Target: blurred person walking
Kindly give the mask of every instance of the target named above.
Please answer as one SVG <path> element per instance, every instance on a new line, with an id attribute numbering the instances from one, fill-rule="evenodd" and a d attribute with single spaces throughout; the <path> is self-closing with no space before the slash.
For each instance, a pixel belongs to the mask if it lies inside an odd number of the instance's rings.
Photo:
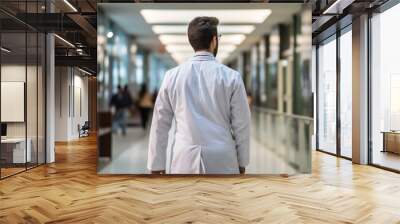
<path id="1" fill-rule="evenodd" d="M 128 85 L 125 85 L 123 91 L 123 102 L 124 100 L 123 104 L 125 105 L 126 111 L 132 114 L 133 109 L 134 111 L 133 105 L 134 107 L 134 101 L 130 91 Z"/>
<path id="2" fill-rule="evenodd" d="M 139 92 L 139 97 L 138 108 L 140 113 L 141 119 L 141 125 L 144 131 L 145 130 L 146 130 L 147 125 L 149 117 L 149 116 L 154 105 L 153 100 L 153 95 L 148 92 L 146 84 L 142 84 L 141 88 Z"/>
<path id="3" fill-rule="evenodd" d="M 113 121 L 112 128 L 114 133 L 118 133 L 118 129 L 121 129 L 122 135 L 126 136 L 126 107 L 127 103 L 126 99 L 126 95 L 124 91 L 120 85 L 118 85 L 117 88 L 117 92 L 111 97 L 110 106 L 110 107 L 113 112 Z"/>
<path id="4" fill-rule="evenodd" d="M 188 35 L 189 41 L 195 52 L 194 56 L 186 62 L 168 71 L 159 90 L 155 105 L 149 140 L 148 163 L 148 168 L 152 173 L 159 174 L 165 173 L 166 167 L 166 150 L 168 143 L 168 133 L 174 119 L 176 128 L 172 152 L 171 173 L 176 174 L 237 174 L 245 172 L 245 168 L 249 163 L 250 113 L 249 106 L 243 81 L 239 73 L 216 61 L 215 57 L 218 51 L 218 42 L 219 36 L 217 32 L 218 19 L 214 17 L 197 17 L 190 22 L 188 28 Z"/>

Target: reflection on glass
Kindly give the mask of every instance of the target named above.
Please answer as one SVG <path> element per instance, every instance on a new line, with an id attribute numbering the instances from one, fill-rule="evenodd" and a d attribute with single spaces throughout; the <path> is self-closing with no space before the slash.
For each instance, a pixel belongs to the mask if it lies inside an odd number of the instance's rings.
<path id="1" fill-rule="evenodd" d="M 372 163 L 400 171 L 400 112 L 399 107 L 400 85 L 400 66 L 399 59 L 400 46 L 398 43 L 400 36 L 400 32 L 393 28 L 398 26 L 398 21 L 400 21 L 400 6 L 399 4 L 380 14 L 376 14 L 372 19 L 372 53 L 372 78 L 371 82 L 372 90 L 371 109 L 372 131 Z"/>
<path id="2" fill-rule="evenodd" d="M 341 155 L 347 157 L 352 158 L 352 35 L 351 30 L 342 35 L 340 38 L 340 70 L 341 68 L 340 77 L 340 104 L 341 136 Z"/>
<path id="3" fill-rule="evenodd" d="M 30 147 L 31 141 L 26 141 L 26 131 L 25 106 L 26 76 L 26 37 L 25 33 L 2 33 L 1 38 L 1 44 L 3 48 L 10 49 L 7 51 L 2 50 L 1 65 L 1 120 L 3 132 L 1 142 L 1 164 L 2 168 L 1 172 L 2 178 L 25 170 L 25 162 L 31 162 L 32 148 Z"/>
<path id="4" fill-rule="evenodd" d="M 250 156 L 250 164 L 248 168 L 248 173 L 254 174 L 277 173 L 286 173 L 290 174 L 299 173 L 308 173 L 311 169 L 311 150 L 312 118 L 298 118 L 288 117 L 282 114 L 276 113 L 271 113 L 270 110 L 256 109 L 252 111 L 252 133 Z M 268 154 L 269 150 L 273 153 Z M 288 166 L 283 165 L 288 163 Z M 260 148 L 265 150 L 259 150 Z"/>
<path id="5" fill-rule="evenodd" d="M 46 53 L 45 52 L 45 35 L 6 15 L 0 13 L 1 20 L 8 23 L 2 23 L 0 31 L 1 35 L 1 69 L 1 133 L 0 156 L 1 178 L 17 173 L 36 166 L 45 162 L 45 82 L 44 69 Z M 44 6 L 45 0 L 37 1 L 23 2 L 9 1 L 8 3 L 1 1 L 0 5 L 8 8 L 21 16 L 25 13 L 41 13 L 45 10 Z"/>
<path id="6" fill-rule="evenodd" d="M 318 109 L 319 113 L 318 122 L 318 149 L 332 153 L 336 153 L 336 41 L 334 38 L 333 40 L 323 45 L 319 45 L 318 60 L 319 69 L 318 74 Z"/>

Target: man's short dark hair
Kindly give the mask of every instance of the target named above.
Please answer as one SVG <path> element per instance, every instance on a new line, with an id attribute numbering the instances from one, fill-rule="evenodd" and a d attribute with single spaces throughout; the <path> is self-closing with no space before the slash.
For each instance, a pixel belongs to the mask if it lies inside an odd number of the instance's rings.
<path id="1" fill-rule="evenodd" d="M 195 51 L 209 49 L 211 42 L 213 37 L 218 35 L 217 32 L 217 25 L 219 24 L 219 20 L 215 17 L 196 17 L 189 23 L 188 30 L 188 38 L 191 45 Z"/>

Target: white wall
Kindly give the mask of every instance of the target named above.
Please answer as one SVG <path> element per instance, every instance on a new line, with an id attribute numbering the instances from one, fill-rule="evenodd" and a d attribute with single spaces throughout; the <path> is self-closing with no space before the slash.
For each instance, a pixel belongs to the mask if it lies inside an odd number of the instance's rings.
<path id="1" fill-rule="evenodd" d="M 81 72 L 78 69 L 70 67 L 56 67 L 56 77 L 55 110 L 55 124 L 56 126 L 55 141 L 67 141 L 79 138 L 78 125 L 83 125 L 88 119 L 88 78 Z"/>
<path id="2" fill-rule="evenodd" d="M 1 82 L 24 82 L 26 86 L 26 107 L 24 102 L 20 112 L 25 113 L 26 111 L 26 120 L 19 122 L 7 122 L 7 137 L 11 138 L 15 137 L 19 138 L 27 136 L 29 140 L 32 154 L 32 161 L 35 162 L 37 157 L 40 163 L 44 163 L 45 138 L 44 140 L 45 132 L 45 121 L 44 108 L 45 93 L 44 86 L 44 74 L 41 66 L 25 66 L 25 64 L 5 64 L 1 66 Z M 12 108 L 8 107 L 3 107 L 0 109 L 4 112 L 13 113 Z M 24 94 L 24 90 L 20 90 L 20 94 Z M 2 98 L 8 96 L 2 94 Z M 52 162 L 52 159 L 47 161 Z"/>
<path id="3" fill-rule="evenodd" d="M 12 81 L 25 82 L 26 69 L 25 65 L 2 65 L 1 68 L 1 81 Z M 25 122 L 13 122 L 7 124 L 7 133 L 8 137 L 25 137 Z M 8 108 L 1 108 L 1 110 L 5 110 Z"/>
<path id="4" fill-rule="evenodd" d="M 25 67 L 25 65 L 14 65 L 11 64 L 7 65 L 1 65 L 1 81 L 5 82 L 10 81 L 26 82 L 25 78 L 27 70 L 29 75 L 36 72 L 36 67 L 30 66 Z M 7 133 L 8 137 L 25 137 L 25 130 L 26 122 L 8 122 L 7 129 Z M 36 107 L 36 100 L 34 105 L 28 105 L 36 99 L 36 88 L 27 88 L 27 106 Z M 37 120 L 36 113 L 28 113 L 27 116 L 28 122 L 34 121 L 35 125 Z M 36 125 L 34 126 L 33 124 L 29 123 L 27 128 L 29 129 L 32 128 L 36 130 Z M 36 81 L 29 80 L 29 85 L 36 85 Z M 28 112 L 31 112 L 31 108 L 29 109 L 27 108 Z M 3 110 L 7 110 L 7 108 L 0 108 Z M 28 136 L 28 138 L 30 133 L 28 129 Z"/>

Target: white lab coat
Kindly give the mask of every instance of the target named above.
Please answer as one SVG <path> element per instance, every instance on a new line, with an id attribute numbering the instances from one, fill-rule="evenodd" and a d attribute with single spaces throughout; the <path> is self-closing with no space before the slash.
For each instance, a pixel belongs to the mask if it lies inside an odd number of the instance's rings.
<path id="1" fill-rule="evenodd" d="M 239 174 L 239 166 L 244 167 L 249 164 L 250 112 L 245 89 L 242 78 L 239 73 L 216 61 L 213 55 L 207 52 L 197 52 L 191 59 L 179 66 L 167 71 L 159 92 L 155 105 L 150 134 L 148 156 L 148 170 L 166 170 L 166 150 L 168 142 L 168 135 L 173 119 L 176 123 L 175 137 L 172 151 L 172 158 L 170 170 L 172 174 Z"/>

